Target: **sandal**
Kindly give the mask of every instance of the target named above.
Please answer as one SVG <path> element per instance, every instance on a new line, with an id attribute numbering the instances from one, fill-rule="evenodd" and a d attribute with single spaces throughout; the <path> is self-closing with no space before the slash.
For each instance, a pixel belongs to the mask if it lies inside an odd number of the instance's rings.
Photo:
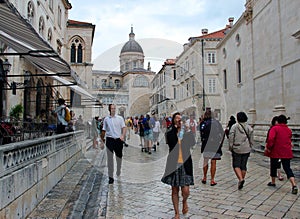
<path id="1" fill-rule="evenodd" d="M 209 185 L 214 186 L 218 184 L 214 181 L 211 181 L 211 184 Z"/>
<path id="2" fill-rule="evenodd" d="M 206 178 L 203 178 L 201 182 L 203 183 L 201 184 L 206 184 Z"/>

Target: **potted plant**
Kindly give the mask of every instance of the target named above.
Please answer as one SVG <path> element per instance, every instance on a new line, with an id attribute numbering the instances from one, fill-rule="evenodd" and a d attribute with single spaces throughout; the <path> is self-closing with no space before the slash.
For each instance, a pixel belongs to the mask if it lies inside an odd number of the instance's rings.
<path id="1" fill-rule="evenodd" d="M 20 104 L 16 104 L 18 105 L 13 106 L 10 111 L 9 114 L 9 116 L 15 118 L 17 120 L 21 119 L 20 118 L 20 116 L 23 112 L 23 106 Z"/>

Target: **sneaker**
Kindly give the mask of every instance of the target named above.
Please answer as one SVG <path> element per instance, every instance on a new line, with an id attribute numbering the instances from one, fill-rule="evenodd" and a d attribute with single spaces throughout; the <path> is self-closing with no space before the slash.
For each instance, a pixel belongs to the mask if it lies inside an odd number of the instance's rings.
<path id="1" fill-rule="evenodd" d="M 114 179 L 111 177 L 109 177 L 109 184 L 113 184 L 114 183 Z"/>
<path id="2" fill-rule="evenodd" d="M 298 193 L 298 189 L 297 186 L 293 186 L 292 189 L 292 194 L 297 194 Z"/>
<path id="3" fill-rule="evenodd" d="M 159 142 L 157 142 L 157 146 L 159 146 Z"/>
<path id="4" fill-rule="evenodd" d="M 148 153 L 148 154 L 152 154 L 150 150 Z"/>
<path id="5" fill-rule="evenodd" d="M 274 184 L 271 182 L 270 182 L 266 185 L 273 187 L 277 186 L 276 185 L 274 182 Z"/>

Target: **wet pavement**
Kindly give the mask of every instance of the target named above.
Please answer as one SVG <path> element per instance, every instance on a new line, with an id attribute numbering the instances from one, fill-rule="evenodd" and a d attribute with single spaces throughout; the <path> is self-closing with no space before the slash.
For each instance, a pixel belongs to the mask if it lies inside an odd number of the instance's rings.
<path id="1" fill-rule="evenodd" d="M 133 218 L 155 219 L 162 218 L 172 218 L 174 214 L 171 198 L 171 188 L 160 181 L 164 171 L 168 149 L 161 135 L 161 142 L 156 151 L 152 151 L 151 155 L 141 151 L 140 143 L 138 135 L 132 134 L 128 141 L 129 147 L 125 146 L 121 176 L 115 176 L 114 184 L 109 185 L 105 158 L 106 154 L 105 150 L 90 149 L 84 158 L 78 162 L 56 187 L 49 194 L 59 193 L 59 184 L 72 178 L 73 183 L 69 183 L 69 194 L 66 186 L 60 186 L 66 196 L 55 199 L 56 208 L 50 205 L 51 195 L 47 197 L 48 203 L 43 205 L 44 200 L 31 215 L 31 218 L 104 218 L 112 219 Z M 291 194 L 291 184 L 285 177 L 284 181 L 276 181 L 276 187 L 268 187 L 267 184 L 270 180 L 269 173 L 269 159 L 258 153 L 251 153 L 248 164 L 248 171 L 243 190 L 238 190 L 236 177 L 231 166 L 231 154 L 227 150 L 227 140 L 225 140 L 222 159 L 217 161 L 216 186 L 210 186 L 209 175 L 207 184 L 202 184 L 202 158 L 199 145 L 195 147 L 192 152 L 194 171 L 195 185 L 190 187 L 190 196 L 188 200 L 189 210 L 189 218 L 294 218 L 300 218 L 300 205 L 299 194 L 295 195 Z M 292 163 L 292 168 L 296 174 L 296 179 L 299 183 L 300 161 L 295 159 Z M 52 214 L 46 214 L 47 208 L 57 211 Z"/>

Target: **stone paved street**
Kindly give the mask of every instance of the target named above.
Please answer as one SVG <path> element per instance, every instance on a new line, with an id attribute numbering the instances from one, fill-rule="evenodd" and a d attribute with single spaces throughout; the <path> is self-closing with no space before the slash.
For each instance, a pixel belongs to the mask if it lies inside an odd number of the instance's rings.
<path id="1" fill-rule="evenodd" d="M 252 153 L 248 164 L 248 172 L 245 185 L 242 190 L 237 190 L 237 180 L 231 167 L 231 159 L 226 140 L 223 151 L 224 153 L 222 160 L 217 162 L 216 186 L 212 187 L 209 182 L 205 185 L 201 183 L 202 173 L 202 158 L 200 155 L 200 147 L 195 147 L 192 154 L 193 158 L 194 166 L 195 185 L 190 187 L 189 210 L 189 214 L 190 218 L 294 218 L 300 218 L 300 204 L 299 195 L 295 195 L 291 194 L 291 186 L 289 180 L 277 181 L 277 186 L 273 188 L 268 187 L 269 177 L 269 166 L 268 159 L 260 154 L 256 153 Z M 122 172 L 121 176 L 117 179 L 113 185 L 109 185 L 106 218 L 172 218 L 174 215 L 170 193 L 171 195 L 170 187 L 160 182 L 164 170 L 167 152 L 167 145 L 163 143 L 158 147 L 157 151 L 149 155 L 140 151 L 138 135 L 136 135 L 129 142 L 130 146 L 124 150 L 124 158 Z M 293 161 L 292 166 L 296 173 L 299 173 L 300 167 L 298 161 Z M 299 175 L 297 175 L 297 181 L 299 181 Z M 160 142 L 164 142 L 163 138 Z"/>
<path id="2" fill-rule="evenodd" d="M 78 162 L 32 213 L 29 218 L 86 218 L 91 219 L 95 218 L 122 219 L 137 218 L 149 219 L 172 218 L 174 214 L 171 199 L 171 187 L 160 182 L 164 170 L 168 149 L 162 137 L 160 146 L 150 155 L 141 151 L 138 135 L 133 135 L 129 142 L 129 147 L 124 147 L 124 156 L 121 177 L 115 177 L 114 184 L 108 185 L 105 150 L 99 150 L 91 149 L 86 152 L 85 157 Z M 208 181 L 205 185 L 201 183 L 202 173 L 202 159 L 199 146 L 196 146 L 192 153 L 194 166 L 195 185 L 190 187 L 189 210 L 190 219 L 208 218 L 300 218 L 300 204 L 299 195 L 291 195 L 291 186 L 288 180 L 276 181 L 277 186 L 273 188 L 268 187 L 269 177 L 269 164 L 267 158 L 258 153 L 252 153 L 248 165 L 248 172 L 243 190 L 237 190 L 237 180 L 231 167 L 231 157 L 228 151 L 227 140 L 225 141 L 222 160 L 217 162 L 216 186 L 210 186 L 208 174 Z M 299 183 L 300 164 L 299 160 L 294 160 L 291 164 Z"/>

